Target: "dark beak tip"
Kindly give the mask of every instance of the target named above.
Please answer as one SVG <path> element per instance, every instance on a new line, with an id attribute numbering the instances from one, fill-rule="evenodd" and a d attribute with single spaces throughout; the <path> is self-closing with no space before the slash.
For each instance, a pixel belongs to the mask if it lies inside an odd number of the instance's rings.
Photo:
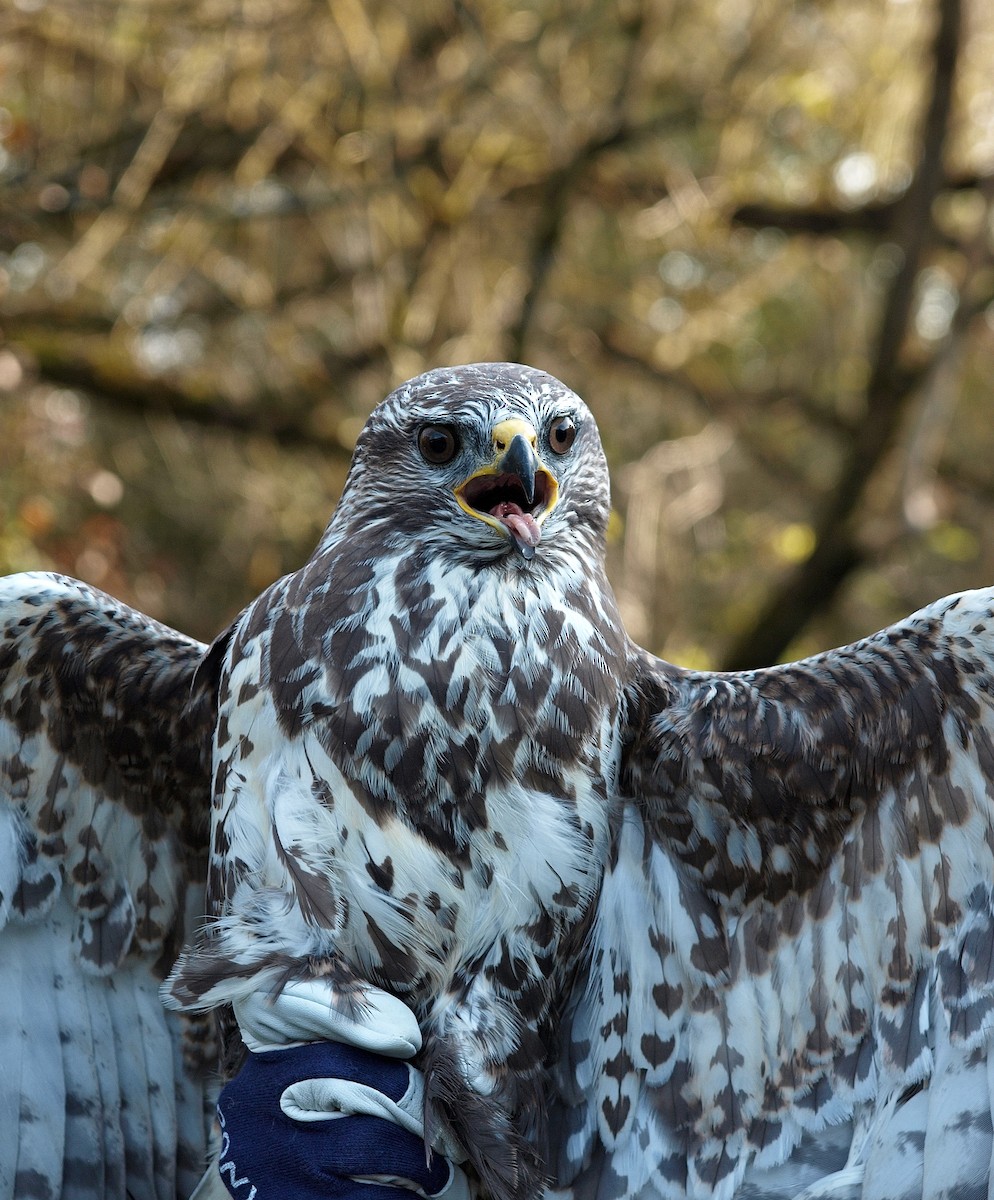
<path id="1" fill-rule="evenodd" d="M 535 480 L 538 464 L 538 460 L 534 450 L 522 434 L 516 434 L 501 461 L 501 470 L 508 475 L 515 475 L 521 483 L 529 505 L 534 504 L 535 492 Z"/>

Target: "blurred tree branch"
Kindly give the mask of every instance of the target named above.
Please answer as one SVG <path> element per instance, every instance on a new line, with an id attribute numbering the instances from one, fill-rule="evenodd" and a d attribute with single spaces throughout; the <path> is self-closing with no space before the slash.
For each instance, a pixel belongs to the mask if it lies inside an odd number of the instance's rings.
<path id="1" fill-rule="evenodd" d="M 914 393 L 901 369 L 901 351 L 908 332 L 918 273 L 935 238 L 933 203 L 943 184 L 943 166 L 960 42 L 962 16 L 960 0 L 938 0 L 936 30 L 932 50 L 932 86 L 922 126 L 919 156 L 914 175 L 893 219 L 893 236 L 902 257 L 888 289 L 883 306 L 869 378 L 865 389 L 866 417 L 848 450 L 848 462 L 814 522 L 815 544 L 811 555 L 775 587 L 752 624 L 735 639 L 725 657 L 726 670 L 750 669 L 777 661 L 813 615 L 825 609 L 865 556 L 852 519 L 878 466 L 890 447 Z"/>
<path id="2" fill-rule="evenodd" d="M 178 386 L 158 376 L 139 375 L 117 364 L 113 367 L 101 359 L 108 342 L 101 336 L 92 349 L 73 340 L 80 327 L 74 323 L 70 331 L 56 332 L 49 323 L 42 327 L 18 323 L 16 333 L 18 345 L 30 355 L 33 369 L 40 378 L 56 386 L 79 389 L 100 406 L 136 417 L 167 416 L 190 424 L 239 434 L 265 437 L 286 448 L 319 450 L 347 465 L 352 450 L 333 433 L 311 426 L 307 420 L 312 407 L 328 397 L 328 387 L 322 384 L 310 394 L 295 395 L 296 411 L 288 412 L 264 393 L 255 398 L 251 407 L 243 408 L 205 389 Z M 337 363 L 344 374 L 367 367 L 373 356 L 365 353 Z"/>
<path id="3" fill-rule="evenodd" d="M 531 238 L 528 256 L 528 277 L 518 314 L 508 331 L 509 357 L 512 361 L 525 362 L 526 342 L 538 302 L 553 264 L 573 193 L 579 180 L 592 163 L 604 152 L 646 135 L 661 132 L 662 122 L 655 120 L 647 126 L 635 126 L 626 120 L 625 109 L 633 77 L 635 60 L 640 51 L 640 38 L 645 22 L 644 12 L 639 7 L 621 27 L 627 43 L 625 54 L 611 101 L 606 125 L 583 143 L 568 161 L 549 174 L 542 186 L 537 219 Z M 667 114 L 662 120 L 667 123 L 675 119 Z"/>
<path id="4" fill-rule="evenodd" d="M 776 228 L 790 234 L 806 233 L 818 236 L 830 236 L 865 233 L 877 238 L 886 238 L 895 232 L 903 210 L 905 193 L 893 199 L 874 201 L 850 208 L 821 204 L 806 206 L 787 206 L 758 203 L 743 204 L 733 210 L 730 216 L 731 223 L 750 228 Z M 982 191 L 992 177 L 972 172 L 945 177 L 936 192 Z M 935 230 L 937 243 L 962 249 L 962 241 L 953 235 Z"/>

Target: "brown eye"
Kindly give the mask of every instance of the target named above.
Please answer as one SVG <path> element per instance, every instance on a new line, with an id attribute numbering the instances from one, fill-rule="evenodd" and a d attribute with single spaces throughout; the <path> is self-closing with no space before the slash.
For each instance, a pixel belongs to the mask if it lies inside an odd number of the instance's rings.
<path id="1" fill-rule="evenodd" d="M 458 449 L 458 442 L 455 432 L 451 427 L 439 425 L 429 425 L 422 428 L 418 436 L 418 448 L 425 461 L 433 465 L 442 465 L 452 460 Z"/>
<path id="2" fill-rule="evenodd" d="M 573 444 L 577 432 L 576 425 L 572 418 L 568 416 L 563 416 L 553 421 L 549 428 L 548 439 L 551 450 L 558 454 L 565 454 Z"/>

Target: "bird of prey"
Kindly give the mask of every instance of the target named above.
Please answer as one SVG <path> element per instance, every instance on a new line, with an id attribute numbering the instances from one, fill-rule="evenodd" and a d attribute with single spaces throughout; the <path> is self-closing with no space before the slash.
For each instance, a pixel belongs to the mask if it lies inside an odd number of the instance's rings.
<path id="1" fill-rule="evenodd" d="M 341 501 L 310 562 L 270 587 L 206 653 L 78 585 L 21 580 L 8 588 L 3 693 L 12 910 L 38 922 L 49 899 L 26 903 L 40 884 L 62 895 L 85 962 L 95 916 L 109 927 L 100 965 L 124 964 L 175 926 L 182 853 L 209 769 L 212 810 L 207 886 L 210 923 L 180 957 L 166 985 L 170 1004 L 201 1011 L 298 979 L 325 979 L 330 1003 L 361 1012 L 366 987 L 384 988 L 410 1005 L 425 1032 L 426 1120 L 464 1146 L 481 1197 L 692 1197 L 729 1200 L 750 1165 L 779 1163 L 805 1136 L 856 1113 L 868 1119 L 871 1147 L 929 1090 L 938 1100 L 922 1126 L 957 1138 L 939 1182 L 949 1190 L 981 1158 L 984 1196 L 992 1157 L 987 1051 L 994 1007 L 994 590 L 951 596 L 858 644 L 791 665 L 740 674 L 690 672 L 652 657 L 625 634 L 604 569 L 609 479 L 593 416 L 576 394 L 546 373 L 507 363 L 434 370 L 400 387 L 374 411 L 360 437 Z M 930 1179 L 923 1151 L 910 1195 Z M 76 630 L 122 630 L 120 643 Z M 191 705 L 171 687 L 183 676 Z"/>

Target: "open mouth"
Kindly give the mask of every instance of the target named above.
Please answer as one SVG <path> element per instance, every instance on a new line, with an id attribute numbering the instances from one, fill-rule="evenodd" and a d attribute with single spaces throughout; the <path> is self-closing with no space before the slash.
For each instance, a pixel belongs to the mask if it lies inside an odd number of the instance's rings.
<path id="1" fill-rule="evenodd" d="M 541 538 L 539 523 L 555 500 L 555 481 L 551 475 L 540 469 L 535 474 L 533 492 L 530 499 L 526 485 L 517 474 L 482 473 L 471 477 L 457 491 L 457 497 L 466 510 L 492 524 L 499 523 L 507 529 L 522 550 L 537 546 Z"/>
<path id="2" fill-rule="evenodd" d="M 524 484 L 517 475 L 509 474 L 473 476 L 459 491 L 466 504 L 481 513 L 487 513 L 500 519 L 509 513 L 535 516 L 541 513 L 547 505 L 551 490 L 549 476 L 541 471 L 536 474 L 534 482 L 534 495 L 530 502 Z"/>

